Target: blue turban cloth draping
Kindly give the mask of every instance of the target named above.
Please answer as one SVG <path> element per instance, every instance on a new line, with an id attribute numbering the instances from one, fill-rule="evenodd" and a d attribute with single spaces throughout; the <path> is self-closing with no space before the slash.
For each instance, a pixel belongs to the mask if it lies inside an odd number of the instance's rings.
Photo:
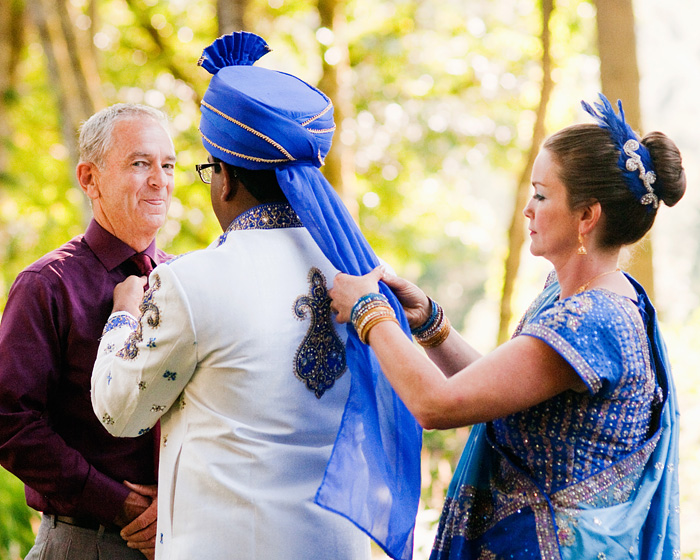
<path id="1" fill-rule="evenodd" d="M 200 130 L 204 147 L 213 156 L 232 165 L 250 169 L 274 169 L 281 188 L 296 213 L 324 254 L 339 271 L 354 275 L 366 274 L 379 265 L 379 261 L 336 192 L 319 170 L 330 148 L 334 129 L 332 102 L 324 93 L 292 75 L 252 66 L 255 61 L 270 50 L 263 39 L 251 33 L 240 32 L 221 37 L 205 49 L 198 63 L 214 75 L 203 98 Z M 420 456 L 422 430 L 386 380 L 370 347 L 361 343 L 353 327 L 347 324 L 347 360 L 351 375 L 351 387 L 339 430 L 324 477 L 315 498 L 318 505 L 344 516 L 365 532 L 392 558 L 410 560 L 413 550 L 413 532 L 420 494 Z M 403 309 L 391 291 L 382 282 L 379 289 L 389 300 L 406 335 L 411 336 Z"/>

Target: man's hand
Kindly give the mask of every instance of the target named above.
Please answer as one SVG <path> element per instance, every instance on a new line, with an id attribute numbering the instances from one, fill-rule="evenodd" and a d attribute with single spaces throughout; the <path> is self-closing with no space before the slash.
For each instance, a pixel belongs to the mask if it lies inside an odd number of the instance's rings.
<path id="1" fill-rule="evenodd" d="M 130 488 L 130 492 L 120 514 L 115 521 L 122 529 L 120 534 L 130 548 L 138 549 L 149 560 L 154 560 L 155 550 L 157 511 L 157 486 L 133 484 L 125 481 L 125 485 Z"/>
<path id="2" fill-rule="evenodd" d="M 139 317 L 139 306 L 143 299 L 144 295 L 144 291 L 147 281 L 146 276 L 129 276 L 122 282 L 116 285 L 114 289 L 112 313 L 120 311 L 125 311 L 130 313 L 135 317 Z"/>

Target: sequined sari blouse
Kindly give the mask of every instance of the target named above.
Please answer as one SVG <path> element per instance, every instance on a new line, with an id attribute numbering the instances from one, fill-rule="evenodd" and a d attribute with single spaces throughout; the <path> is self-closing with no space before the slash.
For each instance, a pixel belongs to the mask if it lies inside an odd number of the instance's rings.
<path id="1" fill-rule="evenodd" d="M 567 360 L 584 382 L 588 390 L 581 393 L 570 390 L 529 409 L 492 422 L 489 430 L 490 436 L 519 468 L 526 472 L 548 494 L 582 480 L 611 466 L 641 446 L 649 438 L 652 410 L 662 395 L 650 360 L 649 345 L 641 310 L 634 301 L 609 291 L 597 289 L 572 296 L 539 310 L 537 300 L 518 326 L 514 336 L 531 336 L 542 340 Z"/>

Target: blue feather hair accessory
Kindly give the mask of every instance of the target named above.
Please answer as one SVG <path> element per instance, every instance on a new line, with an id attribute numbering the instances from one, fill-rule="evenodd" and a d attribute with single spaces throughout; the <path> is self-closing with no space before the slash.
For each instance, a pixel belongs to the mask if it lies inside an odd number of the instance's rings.
<path id="1" fill-rule="evenodd" d="M 264 40 L 256 34 L 241 31 L 222 36 L 213 42 L 209 47 L 205 48 L 197 63 L 213 75 L 221 69 L 228 66 L 251 66 L 260 58 L 272 50 Z"/>
<path id="2" fill-rule="evenodd" d="M 601 128 L 607 129 L 616 147 L 620 152 L 618 165 L 622 171 L 624 180 L 630 190 L 641 204 L 646 205 L 649 211 L 658 208 L 659 198 L 652 185 L 656 184 L 656 176 L 650 154 L 647 148 L 641 144 L 640 139 L 625 121 L 621 100 L 618 100 L 619 115 L 615 113 L 613 106 L 603 94 L 598 94 L 602 103 L 594 103 L 594 107 L 581 100 L 582 108 L 593 117 Z M 659 188 L 658 182 L 656 188 L 657 192 Z"/>

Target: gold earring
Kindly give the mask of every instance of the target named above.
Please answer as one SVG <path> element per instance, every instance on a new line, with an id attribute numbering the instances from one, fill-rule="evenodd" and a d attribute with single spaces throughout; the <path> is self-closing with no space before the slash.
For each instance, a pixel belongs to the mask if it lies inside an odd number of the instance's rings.
<path id="1" fill-rule="evenodd" d="M 584 245 L 584 241 L 583 237 L 579 232 L 578 239 L 580 245 L 577 251 L 578 256 L 579 255 L 586 255 L 587 251 Z"/>

